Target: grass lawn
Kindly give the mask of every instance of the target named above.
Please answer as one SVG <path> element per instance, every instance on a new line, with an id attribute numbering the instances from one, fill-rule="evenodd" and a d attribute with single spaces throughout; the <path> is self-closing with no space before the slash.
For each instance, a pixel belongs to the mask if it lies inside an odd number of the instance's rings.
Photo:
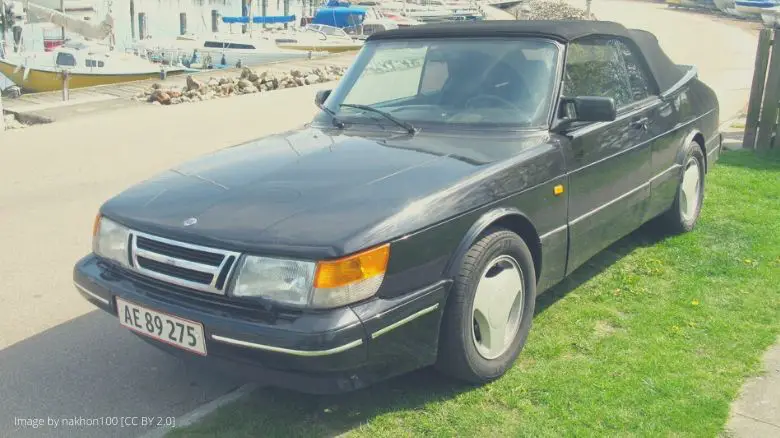
<path id="1" fill-rule="evenodd" d="M 717 436 L 725 426 L 730 406 L 745 378 L 759 370 L 760 355 L 780 334 L 780 153 L 760 157 L 750 152 L 726 152 L 708 176 L 704 211 L 694 232 L 674 237 L 657 236 L 647 226 L 612 246 L 540 299 L 531 334 L 517 364 L 504 378 L 483 387 L 465 387 L 439 376 L 432 370 L 422 370 L 355 393 L 336 396 L 311 396 L 273 389 L 261 389 L 245 399 L 221 409 L 193 427 L 174 430 L 169 436 L 270 437 L 331 436 L 343 433 L 357 437 L 450 436 Z"/>

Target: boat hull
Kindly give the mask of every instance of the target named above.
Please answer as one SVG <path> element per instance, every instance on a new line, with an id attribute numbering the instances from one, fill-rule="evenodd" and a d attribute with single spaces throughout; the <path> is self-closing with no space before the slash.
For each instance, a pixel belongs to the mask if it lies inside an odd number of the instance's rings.
<path id="1" fill-rule="evenodd" d="M 240 60 L 242 66 L 251 66 L 307 58 L 308 54 L 297 50 L 291 51 L 285 52 L 276 52 L 262 53 L 227 51 L 200 51 L 199 55 L 200 63 L 208 56 L 215 65 L 223 65 L 231 67 L 236 66 Z M 153 60 L 158 60 L 169 63 L 191 57 L 191 52 L 183 50 L 169 49 L 149 49 Z"/>
<path id="2" fill-rule="evenodd" d="M 355 44 L 335 45 L 331 46 L 301 43 L 279 43 L 276 45 L 280 48 L 289 50 L 310 51 L 315 52 L 319 51 L 333 53 L 339 53 L 351 51 L 357 51 L 361 49 L 363 45 L 361 44 Z"/>
<path id="3" fill-rule="evenodd" d="M 735 3 L 735 8 L 737 12 L 745 14 L 760 15 L 763 13 L 768 13 L 773 10 L 779 6 L 777 2 L 773 1 L 745 1 L 737 0 Z"/>
<path id="4" fill-rule="evenodd" d="M 11 80 L 26 92 L 37 92 L 58 91 L 63 88 L 63 82 L 60 73 L 53 71 L 42 70 L 28 67 L 29 72 L 25 81 L 25 69 L 16 70 L 16 65 L 0 58 L 0 72 Z M 126 74 L 94 74 L 74 73 L 70 75 L 69 89 L 81 88 L 102 85 L 107 85 L 142 80 L 160 78 L 160 72 L 148 72 L 150 73 Z M 185 70 L 174 70 L 166 72 L 169 75 L 183 73 Z"/>

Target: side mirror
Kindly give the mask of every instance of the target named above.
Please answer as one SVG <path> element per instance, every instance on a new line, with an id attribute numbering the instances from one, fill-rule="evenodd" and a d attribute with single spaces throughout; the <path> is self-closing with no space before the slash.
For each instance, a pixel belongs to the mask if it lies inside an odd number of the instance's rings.
<path id="1" fill-rule="evenodd" d="M 576 121 L 591 122 L 612 121 L 616 119 L 617 113 L 615 102 L 612 98 L 591 96 L 575 97 L 573 101 Z"/>
<path id="2" fill-rule="evenodd" d="M 315 98 L 315 105 L 320 108 L 321 108 L 329 96 L 331 94 L 332 90 L 321 90 L 316 93 Z"/>
<path id="3" fill-rule="evenodd" d="M 571 123 L 578 122 L 595 122 L 612 121 L 616 119 L 617 113 L 616 106 L 612 98 L 593 96 L 581 96 L 573 98 L 563 98 L 560 103 L 559 112 L 559 121 L 553 129 L 560 130 L 565 130 Z"/>

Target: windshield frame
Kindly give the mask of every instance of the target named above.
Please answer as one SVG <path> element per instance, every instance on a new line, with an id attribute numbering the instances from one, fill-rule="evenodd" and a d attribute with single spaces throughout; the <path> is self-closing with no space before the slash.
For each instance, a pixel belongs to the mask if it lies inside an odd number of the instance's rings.
<path id="1" fill-rule="evenodd" d="M 553 39 L 540 36 L 525 36 L 523 37 L 490 37 L 468 38 L 413 38 L 371 41 L 365 43 L 348 69 L 337 85 L 332 91 L 323 106 L 334 113 L 339 121 L 359 125 L 376 125 L 376 120 L 344 112 L 340 107 L 366 67 L 371 61 L 378 48 L 383 45 L 401 43 L 417 43 L 423 46 L 430 43 L 445 40 L 463 40 L 471 42 L 475 40 L 509 42 L 521 39 L 526 40 L 530 39 L 548 44 L 555 48 L 555 64 L 553 68 L 553 82 L 549 92 L 547 117 L 537 124 L 531 125 L 520 123 L 479 123 L 439 122 L 409 119 L 401 119 L 427 130 L 473 130 L 526 131 L 549 130 L 553 122 L 558 102 L 566 51 L 566 45 Z M 322 110 L 313 118 L 313 123 L 319 125 L 332 125 L 333 116 Z M 425 54 L 426 63 L 430 53 Z M 382 110 L 382 105 L 376 107 Z"/>

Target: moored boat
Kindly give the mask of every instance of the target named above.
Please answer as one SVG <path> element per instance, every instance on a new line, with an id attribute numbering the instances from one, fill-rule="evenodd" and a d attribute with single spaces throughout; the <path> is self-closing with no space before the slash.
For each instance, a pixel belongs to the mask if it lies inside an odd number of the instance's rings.
<path id="1" fill-rule="evenodd" d="M 207 64 L 233 67 L 237 65 L 256 65 L 279 61 L 305 58 L 311 56 L 319 56 L 327 53 L 315 51 L 311 54 L 298 50 L 285 49 L 278 46 L 263 33 L 258 32 L 254 35 L 240 34 L 183 35 L 175 38 L 161 39 L 149 39 L 138 42 L 132 48 L 149 59 L 175 65 L 193 59 L 199 59 L 201 63 Z"/>
<path id="2" fill-rule="evenodd" d="M 759 15 L 759 16 L 773 10 L 777 9 L 780 5 L 780 1 L 772 0 L 735 0 L 735 10 L 744 14 Z"/>
<path id="3" fill-rule="evenodd" d="M 338 27 L 321 24 L 310 24 L 300 31 L 287 33 L 274 39 L 278 47 L 284 49 L 298 50 L 314 52 L 321 51 L 336 53 L 359 50 L 363 45 L 363 41 L 352 37 L 344 30 Z"/>
<path id="4" fill-rule="evenodd" d="M 0 59 L 0 72 L 27 92 L 41 92 L 62 90 L 64 83 L 64 78 L 67 71 L 69 88 L 78 88 L 157 78 L 161 76 L 182 73 L 187 69 L 174 67 L 162 67 L 133 55 L 116 52 L 80 42 L 69 41 L 51 51 L 11 53 Z"/>

